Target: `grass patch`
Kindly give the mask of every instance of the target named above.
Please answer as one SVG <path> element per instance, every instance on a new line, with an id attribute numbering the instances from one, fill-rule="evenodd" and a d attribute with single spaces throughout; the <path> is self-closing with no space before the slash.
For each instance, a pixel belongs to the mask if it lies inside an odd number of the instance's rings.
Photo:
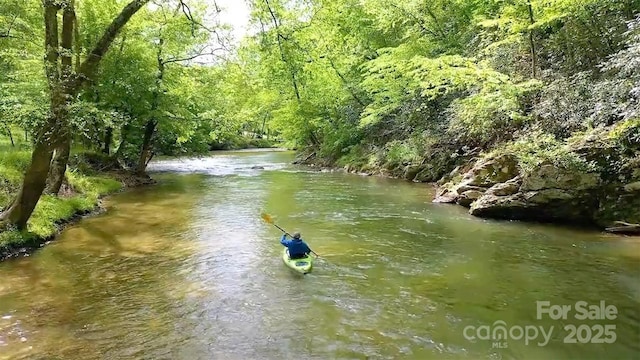
<path id="1" fill-rule="evenodd" d="M 87 176 L 82 174 L 76 170 L 69 170 L 67 173 L 67 178 L 69 183 L 76 192 L 87 195 L 100 196 L 100 195 L 115 192 L 121 189 L 122 184 L 118 181 L 106 176 Z"/>
<path id="2" fill-rule="evenodd" d="M 28 234 L 28 233 L 15 230 L 8 230 L 6 231 L 0 232 L 0 249 L 2 248 L 19 245 L 23 244 L 32 240 L 33 237 Z"/>
<path id="3" fill-rule="evenodd" d="M 10 229 L 0 232 L 0 253 L 7 248 L 24 246 L 30 244 L 35 244 L 40 240 L 53 236 L 58 230 L 59 225 L 80 214 L 89 212 L 96 208 L 100 197 L 120 190 L 122 186 L 120 182 L 108 176 L 84 173 L 79 169 L 90 168 L 81 164 L 76 164 L 69 168 L 66 175 L 70 187 L 73 191 L 70 196 L 58 196 L 45 195 L 41 197 L 27 225 L 27 231 L 18 231 L 14 229 Z M 19 189 L 26 169 L 30 162 L 31 150 L 23 146 L 12 147 L 6 139 L 0 138 L 0 209 L 6 209 Z"/>
<path id="4" fill-rule="evenodd" d="M 83 194 L 67 198 L 61 198 L 49 195 L 45 195 L 40 199 L 28 224 L 28 231 L 41 238 L 45 238 L 56 233 L 58 224 L 72 218 L 76 214 L 90 211 L 95 208 L 97 199 L 91 196 L 87 196 Z"/>
<path id="5" fill-rule="evenodd" d="M 23 178 L 24 172 L 30 162 L 30 151 L 23 148 L 15 147 L 11 146 L 7 141 L 0 141 L 0 209 L 3 209 L 8 206 L 13 196 L 17 191 Z"/>

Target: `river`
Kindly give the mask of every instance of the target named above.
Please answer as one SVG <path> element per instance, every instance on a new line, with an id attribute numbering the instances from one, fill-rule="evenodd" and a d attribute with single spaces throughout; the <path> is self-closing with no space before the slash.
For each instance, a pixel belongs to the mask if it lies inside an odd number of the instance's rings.
<path id="1" fill-rule="evenodd" d="M 198 159 L 172 159 L 155 161 L 150 168 L 159 185 L 116 194 L 106 200 L 107 213 L 85 219 L 64 231 L 57 240 L 29 256 L 0 263 L 0 359 L 610 359 L 637 359 L 640 355 L 640 247 L 637 239 L 555 226 L 471 218 L 463 207 L 430 203 L 434 191 L 424 184 L 332 172 L 319 172 L 291 165 L 291 152 L 231 152 Z M 312 273 L 302 276 L 286 268 L 280 258 L 279 231 L 261 220 L 263 210 L 275 217 L 277 224 L 290 231 L 298 230 L 319 256 Z M 567 319 L 554 319 L 536 312 L 544 300 L 550 305 L 568 305 Z M 583 303 L 609 309 L 595 320 L 578 320 Z M 500 325 L 507 330 L 506 338 L 491 338 Z M 577 335 L 564 327 L 574 325 Z"/>

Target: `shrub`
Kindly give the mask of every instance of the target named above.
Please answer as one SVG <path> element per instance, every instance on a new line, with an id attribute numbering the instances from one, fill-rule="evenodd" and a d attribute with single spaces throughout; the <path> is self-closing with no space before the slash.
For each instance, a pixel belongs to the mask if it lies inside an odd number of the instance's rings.
<path id="1" fill-rule="evenodd" d="M 561 168 L 582 171 L 593 171 L 594 167 L 579 155 L 571 151 L 570 147 L 564 142 L 556 139 L 553 135 L 537 131 L 530 134 L 515 141 L 507 143 L 486 155 L 492 157 L 502 154 L 508 154 L 515 155 L 518 160 L 519 166 L 524 172 L 528 172 L 545 163 L 549 163 Z"/>
<path id="2" fill-rule="evenodd" d="M 541 84 L 537 81 L 531 81 L 516 85 L 506 84 L 494 89 L 489 89 L 474 94 L 468 97 L 454 101 L 448 110 L 450 119 L 448 133 L 458 141 L 473 146 L 479 146 L 485 148 L 494 143 L 499 143 L 510 140 L 515 132 L 523 127 L 531 119 L 527 115 L 526 106 L 530 97 L 540 89 Z"/>

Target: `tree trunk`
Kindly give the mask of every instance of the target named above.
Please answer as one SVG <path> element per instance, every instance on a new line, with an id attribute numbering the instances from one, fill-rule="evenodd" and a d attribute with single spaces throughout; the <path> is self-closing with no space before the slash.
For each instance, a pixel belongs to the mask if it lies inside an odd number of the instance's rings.
<path id="1" fill-rule="evenodd" d="M 140 174 L 144 174 L 147 166 L 151 151 L 152 139 L 155 129 L 157 123 L 153 120 L 149 120 L 146 125 L 141 153 L 139 158 L 138 165 L 136 169 L 136 173 Z"/>
<path id="2" fill-rule="evenodd" d="M 13 147 L 15 147 L 15 145 L 14 141 L 10 127 L 7 127 L 7 135 L 9 136 L 12 148 Z"/>
<path id="3" fill-rule="evenodd" d="M 79 25 L 77 17 L 74 17 L 74 32 L 73 39 L 74 37 L 75 55 L 76 55 L 75 62 L 75 70 L 78 71 L 80 67 L 81 63 L 81 58 L 82 48 L 80 34 L 79 29 Z"/>
<path id="4" fill-rule="evenodd" d="M 31 164 L 27 170 L 22 186 L 19 191 L 17 197 L 7 211 L 0 216 L 0 222 L 6 222 L 14 224 L 20 229 L 24 229 L 28 220 L 32 213 L 44 189 L 52 155 L 51 148 L 44 142 L 38 142 L 32 154 Z"/>
<path id="5" fill-rule="evenodd" d="M 276 38 L 279 49 L 280 55 L 283 62 L 289 69 L 295 96 L 299 104 L 301 102 L 301 98 L 299 90 L 298 81 L 296 77 L 297 72 L 293 65 L 289 63 L 285 54 L 284 47 L 282 43 L 283 36 L 280 31 L 280 23 L 277 17 L 268 0 L 264 0 L 265 3 L 273 21 L 276 32 Z"/>
<path id="6" fill-rule="evenodd" d="M 38 134 L 35 146 L 32 154 L 31 163 L 27 169 L 22 185 L 15 200 L 13 202 L 9 209 L 0 216 L 0 223 L 7 222 L 14 224 L 20 229 L 24 229 L 45 187 L 50 168 L 54 148 L 61 145 L 57 140 L 62 138 L 61 127 L 67 116 L 68 112 L 68 108 L 64 94 L 61 89 L 54 89 L 51 96 L 51 102 L 50 115 L 45 124 L 41 129 Z"/>
<path id="7" fill-rule="evenodd" d="M 141 175 L 145 173 L 146 167 L 150 160 L 153 136 L 158 121 L 151 119 L 146 124 L 142 147 L 136 170 L 136 173 Z M 157 60 L 158 70 L 156 80 L 156 86 L 152 95 L 151 114 L 155 113 L 159 105 L 159 99 L 163 82 L 165 67 L 165 62 L 163 58 L 163 51 L 164 39 L 161 33 L 157 50 Z"/>
<path id="8" fill-rule="evenodd" d="M 529 39 L 531 55 L 531 70 L 533 78 L 537 78 L 537 57 L 536 50 L 532 28 L 529 32 Z M 530 23 L 532 26 L 535 22 L 534 15 L 531 0 L 528 0 L 528 8 Z"/>
<path id="9" fill-rule="evenodd" d="M 70 153 L 71 141 L 68 131 L 63 140 L 55 150 L 49 173 L 45 190 L 47 194 L 57 195 L 59 192 L 63 182 L 64 182 L 67 165 Z"/>
<path id="10" fill-rule="evenodd" d="M 46 183 L 45 193 L 57 195 L 64 179 L 70 150 L 70 133 L 67 115 L 68 111 L 67 107 L 72 100 L 75 94 L 75 90 L 70 84 L 73 76 L 72 59 L 73 30 L 75 22 L 74 0 L 68 0 L 63 4 L 62 27 L 61 40 L 60 45 L 62 49 L 59 55 L 61 60 L 60 74 L 61 80 L 57 87 L 54 84 L 54 92 L 59 91 L 60 102 L 57 106 L 60 112 L 54 126 L 58 128 L 57 136 L 55 140 L 56 144 L 54 146 L 55 151 Z"/>
<path id="11" fill-rule="evenodd" d="M 114 157 L 117 161 L 121 156 L 124 149 L 124 145 L 126 142 L 126 137 L 128 133 L 130 128 L 130 124 L 126 123 L 121 129 L 120 134 L 120 141 Z"/>
<path id="12" fill-rule="evenodd" d="M 111 127 L 107 127 L 105 134 L 104 147 L 102 152 L 105 154 L 109 155 L 110 154 L 110 150 L 111 144 L 113 137 L 113 128 Z"/>
<path id="13" fill-rule="evenodd" d="M 50 93 L 50 114 L 45 123 L 38 132 L 32 156 L 31 163 L 27 169 L 22 185 L 15 200 L 9 208 L 0 217 L 0 223 L 8 222 L 14 224 L 20 229 L 24 229 L 45 187 L 54 147 L 56 146 L 55 142 L 59 137 L 59 131 L 61 127 L 61 121 L 65 121 L 68 111 L 64 92 L 60 82 L 60 73 L 58 69 L 58 20 L 57 13 L 60 5 L 54 1 L 43 2 L 45 7 L 44 18 L 46 31 L 45 40 L 46 53 L 45 60 L 45 70 L 48 81 Z"/>
<path id="14" fill-rule="evenodd" d="M 266 114 L 263 119 L 262 127 L 261 128 L 260 133 L 261 137 L 264 137 L 265 131 L 265 129 L 267 117 Z"/>

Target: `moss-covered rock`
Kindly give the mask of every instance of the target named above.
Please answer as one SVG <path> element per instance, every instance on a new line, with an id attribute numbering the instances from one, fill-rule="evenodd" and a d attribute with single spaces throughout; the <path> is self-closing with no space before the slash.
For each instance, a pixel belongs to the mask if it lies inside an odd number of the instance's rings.
<path id="1" fill-rule="evenodd" d="M 499 156 L 480 159 L 467 171 L 461 175 L 460 172 L 464 167 L 459 168 L 449 175 L 452 180 L 442 186 L 438 192 L 434 202 L 441 203 L 450 203 L 455 202 L 467 207 L 471 205 L 471 203 L 479 198 L 478 194 L 482 194 L 488 189 L 495 185 L 509 180 L 518 175 L 517 159 L 510 155 L 499 155 Z M 472 197 L 467 196 L 471 193 Z"/>
<path id="2" fill-rule="evenodd" d="M 603 128 L 599 128 L 572 138 L 566 143 L 555 142 L 546 138 L 542 144 L 509 144 L 506 151 L 497 151 L 477 160 L 473 167 L 460 176 L 453 173 L 452 180 L 442 185 L 438 190 L 434 201 L 456 203 L 469 207 L 472 215 L 495 218 L 586 223 L 606 227 L 616 223 L 640 223 L 640 145 L 636 140 L 640 140 L 640 121 L 630 121 Z"/>

